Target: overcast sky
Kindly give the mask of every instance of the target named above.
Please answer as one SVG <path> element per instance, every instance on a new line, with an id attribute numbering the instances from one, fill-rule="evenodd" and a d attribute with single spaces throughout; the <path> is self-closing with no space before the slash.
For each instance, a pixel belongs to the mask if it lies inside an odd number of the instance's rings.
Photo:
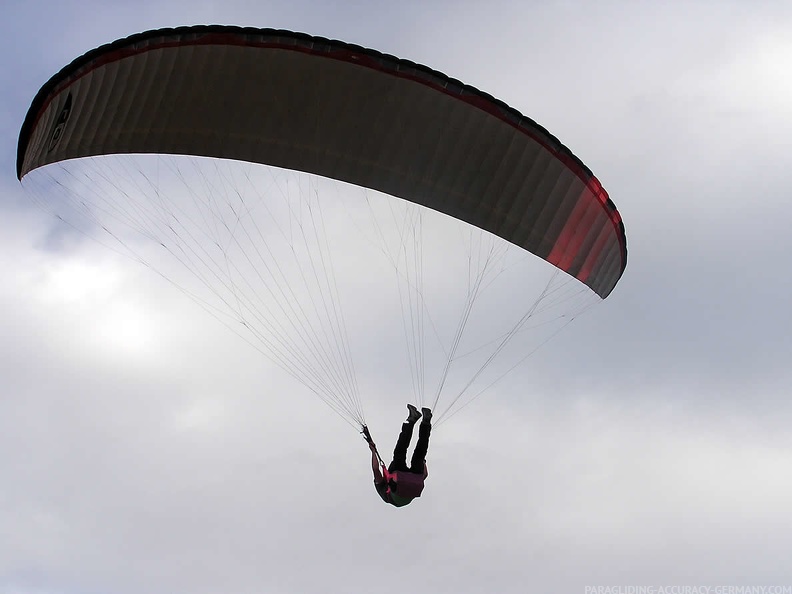
<path id="1" fill-rule="evenodd" d="M 792 586 L 792 406 L 792 330 L 790 265 L 792 213 L 792 6 L 787 2 L 469 2 L 149 1 L 0 1 L 0 395 L 0 594 L 150 594 L 412 592 L 584 593 L 586 586 L 675 585 Z M 367 447 L 359 437 L 303 387 L 151 272 L 92 243 L 53 249 L 57 222 L 35 207 L 15 177 L 16 142 L 25 113 L 39 87 L 72 59 L 99 45 L 146 29 L 202 23 L 282 28 L 348 41 L 429 65 L 504 100 L 549 129 L 596 173 L 623 215 L 628 237 L 629 267 L 612 295 L 432 436 L 426 493 L 401 510 L 383 504 L 372 489 Z M 378 441 L 388 450 L 404 414 L 404 400 L 390 388 L 393 369 L 366 369 L 364 403 L 376 418 Z"/>

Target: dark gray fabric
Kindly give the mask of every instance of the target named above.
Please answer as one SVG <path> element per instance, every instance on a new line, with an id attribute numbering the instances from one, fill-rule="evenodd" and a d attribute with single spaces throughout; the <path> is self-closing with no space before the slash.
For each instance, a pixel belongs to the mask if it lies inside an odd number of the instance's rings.
<path id="1" fill-rule="evenodd" d="M 600 184 L 570 152 L 539 126 L 484 94 L 422 67 L 357 47 L 292 33 L 228 28 L 204 31 L 187 28 L 147 33 L 100 48 L 73 63 L 47 84 L 34 102 L 20 136 L 18 176 L 49 163 L 85 156 L 120 153 L 159 153 L 201 155 L 262 163 L 317 174 L 383 191 L 445 213 L 496 234 L 540 256 L 583 281 L 603 298 L 611 292 L 626 265 L 626 245 L 620 216 Z"/>

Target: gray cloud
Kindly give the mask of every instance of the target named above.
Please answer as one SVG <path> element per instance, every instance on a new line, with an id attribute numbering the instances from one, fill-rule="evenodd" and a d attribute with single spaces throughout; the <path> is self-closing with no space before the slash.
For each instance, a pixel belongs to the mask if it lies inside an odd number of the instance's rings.
<path id="1" fill-rule="evenodd" d="M 507 3 L 293 4 L 66 3 L 43 7 L 4 4 L 0 106 L 1 160 L 0 247 L 0 476 L 0 592 L 27 594 L 50 592 L 343 592 L 376 589 L 383 592 L 575 592 L 590 584 L 792 585 L 786 552 L 790 549 L 790 380 L 789 181 L 790 88 L 784 76 L 791 16 L 787 3 L 609 3 L 588 7 L 573 1 L 515 7 Z M 382 505 L 371 488 L 367 451 L 358 436 L 301 386 L 150 271 L 74 237 L 32 206 L 13 177 L 17 132 L 34 92 L 58 69 L 91 47 L 147 28 L 197 22 L 218 22 L 283 27 L 360 43 L 431 65 L 496 95 L 548 127 L 596 172 L 625 217 L 630 253 L 627 273 L 610 298 L 582 317 L 506 379 L 435 432 L 429 457 L 430 477 L 423 499 L 399 511 Z M 389 451 L 403 413 L 410 377 L 377 362 L 402 358 L 400 329 L 373 312 L 355 333 L 367 418 L 383 451 Z"/>

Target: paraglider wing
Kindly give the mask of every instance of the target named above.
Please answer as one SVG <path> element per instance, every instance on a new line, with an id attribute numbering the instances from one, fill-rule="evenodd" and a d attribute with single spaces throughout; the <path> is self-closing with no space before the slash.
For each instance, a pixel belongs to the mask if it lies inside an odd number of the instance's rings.
<path id="1" fill-rule="evenodd" d="M 34 99 L 20 134 L 17 167 L 18 178 L 43 165 L 86 156 L 135 153 L 180 154 L 242 160 L 313 173 L 370 188 L 429 207 L 493 233 L 532 252 L 584 282 L 603 298 L 611 292 L 626 266 L 626 242 L 621 217 L 597 179 L 565 146 L 532 120 L 482 92 L 425 67 L 353 45 L 285 31 L 217 26 L 198 26 L 145 32 L 95 49 L 70 64 L 48 82 Z"/>

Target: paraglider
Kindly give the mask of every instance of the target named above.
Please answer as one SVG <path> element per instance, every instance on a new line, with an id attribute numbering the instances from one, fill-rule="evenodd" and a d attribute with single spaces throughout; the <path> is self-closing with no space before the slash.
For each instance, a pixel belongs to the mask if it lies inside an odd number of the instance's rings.
<path id="1" fill-rule="evenodd" d="M 417 497 L 421 496 L 428 473 L 426 460 L 431 432 L 432 411 L 424 406 L 420 413 L 414 405 L 408 404 L 408 416 L 402 426 L 393 454 L 392 462 L 386 466 L 379 454 L 375 443 L 366 426 L 362 430 L 372 454 L 371 462 L 375 488 L 382 500 L 396 507 L 402 507 L 409 504 Z M 407 452 L 413 435 L 415 425 L 420 418 L 419 437 L 413 452 L 409 467 L 406 461 Z"/>
<path id="2" fill-rule="evenodd" d="M 621 216 L 597 178 L 573 153 L 539 124 L 490 95 L 420 64 L 347 43 L 287 31 L 223 26 L 194 26 L 148 31 L 96 48 L 75 60 L 46 82 L 33 100 L 20 133 L 16 169 L 39 203 L 80 232 L 96 238 L 155 269 L 301 382 L 358 431 L 366 426 L 334 255 L 337 244 L 327 237 L 332 221 L 324 212 L 342 203 L 323 195 L 326 177 L 363 189 L 374 235 L 389 241 L 374 213 L 375 192 L 384 193 L 382 211 L 391 219 L 396 248 L 378 247 L 396 273 L 410 365 L 417 403 L 437 412 L 441 394 L 454 390 L 435 420 L 458 411 L 508 373 L 555 334 L 521 350 L 489 379 L 484 376 L 512 343 L 549 318 L 563 327 L 589 306 L 588 298 L 605 299 L 626 269 L 627 247 Z M 421 221 L 434 213 L 465 228 L 467 287 L 452 334 L 443 336 L 428 312 L 429 292 L 424 285 Z M 498 276 L 514 268 L 506 254 L 517 252 L 519 262 L 529 252 L 556 268 L 551 279 L 535 300 L 512 292 L 489 309 L 501 314 L 519 311 L 507 322 L 482 324 L 492 334 L 467 346 L 464 341 L 473 310 Z M 427 336 L 439 343 L 434 390 L 427 388 Z M 444 274 L 457 250 L 440 234 L 433 235 Z M 476 357 L 466 376 L 451 388 L 450 372 Z M 306 184 L 282 181 L 285 170 L 313 175 Z M 554 311 L 559 304 L 572 305 L 569 316 Z M 145 250 L 142 239 L 161 252 L 155 256 Z M 302 198 L 290 199 L 295 186 Z"/>

